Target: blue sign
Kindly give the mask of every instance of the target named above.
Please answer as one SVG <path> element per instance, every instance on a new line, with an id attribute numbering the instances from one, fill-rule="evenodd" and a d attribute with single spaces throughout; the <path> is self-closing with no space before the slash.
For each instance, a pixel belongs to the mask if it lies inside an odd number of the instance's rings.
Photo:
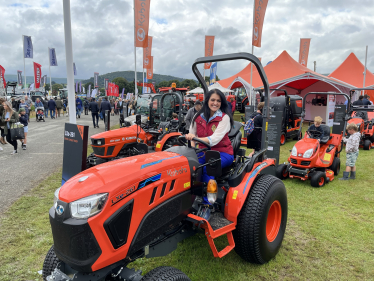
<path id="1" fill-rule="evenodd" d="M 210 70 L 210 85 L 214 84 L 216 81 L 217 66 L 217 62 L 216 62 L 212 64 Z"/>

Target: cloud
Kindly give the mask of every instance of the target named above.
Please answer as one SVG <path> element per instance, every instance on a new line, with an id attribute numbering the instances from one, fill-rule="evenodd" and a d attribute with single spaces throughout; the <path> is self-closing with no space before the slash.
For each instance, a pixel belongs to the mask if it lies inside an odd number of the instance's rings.
<path id="1" fill-rule="evenodd" d="M 373 40 L 374 36 L 374 7 L 371 0 L 352 1 L 348 0 L 331 1 L 321 0 L 279 0 L 269 2 L 265 18 L 261 48 L 255 48 L 254 54 L 262 58 L 264 64 L 276 58 L 283 50 L 287 50 L 294 59 L 298 58 L 300 38 L 312 38 L 308 66 L 313 68 L 313 61 L 317 61 L 317 71 L 321 73 L 330 73 L 353 51 L 363 63 L 365 54 L 365 46 L 369 44 L 368 68 L 374 72 Z M 191 67 L 196 58 L 204 56 L 204 35 L 215 35 L 214 54 L 220 54 L 240 52 L 251 52 L 252 22 L 253 1 L 215 0 L 159 0 L 151 2 L 150 34 L 153 38 L 154 72 L 185 78 L 194 78 Z M 134 69 L 134 61 L 133 0 L 94 1 L 90 0 L 71 1 L 72 33 L 74 60 L 79 71 L 77 78 L 93 77 L 93 72 L 106 73 L 117 71 Z M 51 68 L 52 77 L 66 77 L 63 12 L 62 1 L 45 0 L 41 1 L 28 0 L 4 1 L 0 2 L 0 9 L 7 12 L 2 14 L 2 27 L 0 31 L 0 63 L 6 70 L 6 74 L 16 74 L 17 70 L 23 70 L 22 43 L 22 35 L 32 36 L 34 47 L 34 60 L 26 59 L 26 75 L 32 75 L 32 60 L 42 64 L 42 73 L 48 73 L 48 47 L 55 47 L 59 66 Z M 218 77 L 223 78 L 233 75 L 245 67 L 247 62 L 238 62 L 218 63 Z M 137 71 L 142 69 L 142 49 L 137 49 Z"/>

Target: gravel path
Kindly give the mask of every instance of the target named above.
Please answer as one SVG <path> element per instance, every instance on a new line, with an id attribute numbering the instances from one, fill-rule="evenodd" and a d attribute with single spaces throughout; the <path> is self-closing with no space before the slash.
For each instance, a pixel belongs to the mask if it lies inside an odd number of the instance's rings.
<path id="1" fill-rule="evenodd" d="M 69 117 L 61 117 L 56 119 L 46 118 L 46 122 L 37 122 L 32 117 L 29 127 L 27 150 L 22 149 L 19 141 L 18 154 L 14 155 L 10 155 L 14 148 L 9 144 L 5 145 L 1 145 L 4 151 L 0 151 L 0 214 L 4 212 L 14 201 L 21 197 L 23 193 L 40 183 L 52 173 L 57 171 L 62 168 L 63 152 L 64 124 L 69 121 Z M 87 115 L 82 114 L 80 119 L 77 119 L 77 124 L 85 125 L 89 125 L 89 136 L 99 133 L 104 131 L 104 123 L 99 121 L 100 128 L 93 128 L 91 114 Z M 111 116 L 111 126 L 118 124 L 119 120 L 119 115 Z"/>

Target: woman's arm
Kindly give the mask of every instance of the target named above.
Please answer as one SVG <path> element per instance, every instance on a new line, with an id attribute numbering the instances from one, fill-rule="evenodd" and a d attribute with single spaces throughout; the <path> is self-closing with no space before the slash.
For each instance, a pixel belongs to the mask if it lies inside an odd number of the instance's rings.
<path id="1" fill-rule="evenodd" d="M 10 119 L 9 122 L 12 123 L 16 123 L 18 120 L 16 113 L 17 112 L 13 112 L 13 114 L 12 114 Z"/>

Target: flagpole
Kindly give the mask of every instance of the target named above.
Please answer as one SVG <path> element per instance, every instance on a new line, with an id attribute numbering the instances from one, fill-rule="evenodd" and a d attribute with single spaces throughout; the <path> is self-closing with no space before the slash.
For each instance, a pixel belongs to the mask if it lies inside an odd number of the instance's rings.
<path id="1" fill-rule="evenodd" d="M 136 62 L 136 39 L 135 22 L 135 0 L 133 1 L 134 5 L 134 51 L 135 67 L 135 79 L 134 83 L 135 89 L 134 88 L 135 92 L 134 94 L 135 96 L 135 100 L 137 100 L 137 91 L 138 93 L 137 86 L 137 79 Z"/>
<path id="2" fill-rule="evenodd" d="M 144 67 L 143 69 L 143 82 L 142 93 L 146 92 L 144 90 L 144 82 L 145 84 L 144 77 Z M 143 62 L 144 60 L 144 56 L 143 57 Z M 142 54 L 144 55 L 144 53 Z"/>
<path id="3" fill-rule="evenodd" d="M 366 46 L 365 61 L 364 75 L 363 82 L 363 88 L 365 88 L 366 79 L 367 65 L 367 59 L 368 49 L 368 45 Z"/>
<path id="4" fill-rule="evenodd" d="M 51 62 L 50 53 L 50 49 L 48 46 L 48 50 L 49 62 L 49 68 L 50 82 L 50 91 L 52 94 L 52 90 L 51 77 L 51 71 L 50 66 Z"/>
<path id="5" fill-rule="evenodd" d="M 23 52 L 24 70 L 24 81 L 25 79 L 24 84 L 24 90 L 26 90 L 26 79 L 25 64 L 25 58 L 24 54 L 25 56 L 24 45 L 24 35 L 22 35 Z"/>

